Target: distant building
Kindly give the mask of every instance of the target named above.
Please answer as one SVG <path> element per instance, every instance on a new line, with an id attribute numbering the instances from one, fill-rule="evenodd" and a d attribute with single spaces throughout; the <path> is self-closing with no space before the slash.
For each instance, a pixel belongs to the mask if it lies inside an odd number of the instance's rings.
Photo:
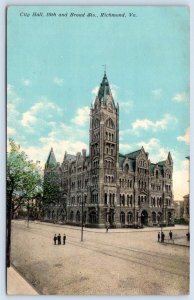
<path id="1" fill-rule="evenodd" d="M 184 207 L 184 202 L 182 201 L 174 201 L 174 207 L 175 211 L 174 218 L 177 220 L 183 219 Z"/>
<path id="2" fill-rule="evenodd" d="M 86 155 L 86 151 L 78 152 L 75 156 L 65 153 L 62 164 L 57 163 L 54 154 L 53 149 L 51 149 L 45 168 L 45 175 L 49 172 L 54 172 L 58 174 L 62 192 L 62 201 L 67 204 L 63 210 L 63 218 L 65 222 L 76 225 L 80 225 L 83 219 L 85 226 L 105 227 L 108 222 L 111 227 L 131 227 L 144 225 L 151 226 L 156 226 L 161 223 L 165 225 L 169 225 L 174 223 L 174 213 L 172 184 L 173 164 L 172 158 L 170 152 L 165 160 L 157 163 L 151 163 L 148 153 L 142 148 L 130 153 L 122 154 L 119 151 L 119 105 L 115 103 L 111 91 L 107 77 L 105 73 L 99 88 L 95 101 L 90 110 L 89 155 Z M 53 205 L 44 208 L 45 214 L 45 219 L 52 220 L 54 216 L 61 215 L 59 205 Z"/>
<path id="3" fill-rule="evenodd" d="M 189 195 L 190 194 L 186 195 L 183 197 L 184 201 L 183 217 L 187 223 L 188 221 L 189 223 L 190 217 L 190 199 Z"/>

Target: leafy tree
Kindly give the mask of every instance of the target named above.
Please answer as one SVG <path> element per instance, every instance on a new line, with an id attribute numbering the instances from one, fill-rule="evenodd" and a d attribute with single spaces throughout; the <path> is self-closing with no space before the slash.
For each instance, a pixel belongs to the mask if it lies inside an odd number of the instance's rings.
<path id="1" fill-rule="evenodd" d="M 59 181 L 59 177 L 56 171 L 52 169 L 51 169 L 45 173 L 43 185 L 43 197 L 42 201 L 44 206 L 50 205 L 53 204 L 58 204 L 60 200 L 61 194 Z"/>
<path id="2" fill-rule="evenodd" d="M 59 170 L 56 164 L 52 164 L 50 163 L 46 165 L 44 177 L 43 188 L 43 193 L 42 204 L 43 210 L 46 208 L 54 208 L 55 205 L 57 205 L 57 215 L 54 217 L 60 218 L 62 211 L 66 211 L 66 204 L 62 196 L 63 193 L 61 185 Z"/>
<path id="3" fill-rule="evenodd" d="M 37 166 L 33 161 L 29 161 L 27 156 L 24 151 L 20 151 L 20 146 L 16 144 L 13 140 L 9 139 L 10 147 L 10 151 L 7 155 L 7 190 L 8 196 L 12 201 L 12 214 L 21 206 L 26 204 L 26 199 L 34 198 L 40 193 L 42 188 L 41 185 L 42 184 L 41 180 L 41 176 Z"/>
<path id="4" fill-rule="evenodd" d="M 7 266 L 10 267 L 10 253 L 11 231 L 11 219 L 15 211 L 20 207 L 27 204 L 29 199 L 36 198 L 37 194 L 40 194 L 42 189 L 41 184 L 42 184 L 41 180 L 41 176 L 36 164 L 31 161 L 29 161 L 27 156 L 24 152 L 20 150 L 20 146 L 15 143 L 13 139 L 9 139 L 10 150 L 7 154 Z"/>

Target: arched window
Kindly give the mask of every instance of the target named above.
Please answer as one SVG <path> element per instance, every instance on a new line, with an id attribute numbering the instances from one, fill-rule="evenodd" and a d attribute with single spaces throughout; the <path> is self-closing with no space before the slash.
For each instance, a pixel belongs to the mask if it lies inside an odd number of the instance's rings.
<path id="1" fill-rule="evenodd" d="M 129 171 L 129 165 L 127 163 L 124 168 L 124 171 L 127 175 Z"/>
<path id="2" fill-rule="evenodd" d="M 133 222 L 133 216 L 132 212 L 128 212 L 127 217 L 127 221 L 129 224 Z"/>
<path id="3" fill-rule="evenodd" d="M 129 196 L 128 194 L 127 196 L 127 206 L 129 206 L 130 205 Z"/>
<path id="4" fill-rule="evenodd" d="M 80 222 L 80 213 L 81 212 L 77 211 L 76 216 L 76 222 Z"/>
<path id="5" fill-rule="evenodd" d="M 152 222 L 155 223 L 156 223 L 156 213 L 154 212 L 152 212 Z"/>
<path id="6" fill-rule="evenodd" d="M 106 121 L 106 126 L 109 128 L 114 129 L 115 127 L 113 120 L 110 118 Z"/>
<path id="7" fill-rule="evenodd" d="M 70 213 L 70 221 L 74 222 L 73 221 L 74 217 L 74 214 L 72 210 Z"/>
<path id="8" fill-rule="evenodd" d="M 122 212 L 120 214 L 120 220 L 121 224 L 125 224 L 125 214 L 126 213 Z"/>
<path id="9" fill-rule="evenodd" d="M 97 222 L 97 218 L 96 211 L 95 213 L 94 211 L 90 213 L 89 216 L 89 222 L 92 224 L 96 224 Z"/>

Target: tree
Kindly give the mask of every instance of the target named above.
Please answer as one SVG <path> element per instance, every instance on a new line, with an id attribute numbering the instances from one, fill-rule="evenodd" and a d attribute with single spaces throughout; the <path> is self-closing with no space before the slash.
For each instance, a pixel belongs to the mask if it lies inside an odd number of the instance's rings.
<path id="1" fill-rule="evenodd" d="M 24 205 L 28 205 L 28 200 L 31 199 L 36 198 L 37 194 L 40 194 L 42 187 L 41 176 L 37 166 L 33 161 L 29 161 L 27 156 L 24 152 L 20 150 L 20 146 L 15 143 L 13 139 L 9 139 L 10 150 L 7 154 L 7 247 L 6 251 L 7 259 L 7 267 L 11 266 L 10 265 L 10 256 L 11 234 L 11 219 L 15 211 L 19 208 Z"/>
<path id="2" fill-rule="evenodd" d="M 59 202 L 61 194 L 59 182 L 59 177 L 57 173 L 51 170 L 50 170 L 45 173 L 43 185 L 43 205 L 46 206 L 52 204 L 56 204 Z"/>
<path id="3" fill-rule="evenodd" d="M 62 190 L 60 184 L 60 179 L 57 167 L 54 165 L 49 164 L 49 167 L 47 164 L 47 169 L 45 170 L 43 186 L 43 192 L 42 205 L 43 209 L 51 207 L 53 207 L 56 205 L 61 208 L 62 202 L 61 204 L 62 194 Z"/>

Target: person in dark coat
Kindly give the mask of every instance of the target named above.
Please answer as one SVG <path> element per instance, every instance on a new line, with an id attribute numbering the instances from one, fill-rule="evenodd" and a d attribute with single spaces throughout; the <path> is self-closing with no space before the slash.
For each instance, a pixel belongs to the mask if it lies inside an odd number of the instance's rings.
<path id="1" fill-rule="evenodd" d="M 57 239 L 58 239 L 58 245 L 62 244 L 61 243 L 61 236 L 59 232 Z"/>
<path id="2" fill-rule="evenodd" d="M 65 246 L 66 240 L 66 235 L 64 233 L 63 238 L 63 243 Z"/>
<path id="3" fill-rule="evenodd" d="M 170 229 L 169 235 L 171 241 L 172 239 L 172 231 Z"/>
<path id="4" fill-rule="evenodd" d="M 158 242 L 160 242 L 160 232 L 158 232 Z"/>
<path id="5" fill-rule="evenodd" d="M 164 242 L 165 236 L 164 232 L 162 232 L 161 241 Z"/>
<path id="6" fill-rule="evenodd" d="M 53 240 L 54 240 L 54 245 L 56 245 L 57 237 L 55 233 Z"/>

